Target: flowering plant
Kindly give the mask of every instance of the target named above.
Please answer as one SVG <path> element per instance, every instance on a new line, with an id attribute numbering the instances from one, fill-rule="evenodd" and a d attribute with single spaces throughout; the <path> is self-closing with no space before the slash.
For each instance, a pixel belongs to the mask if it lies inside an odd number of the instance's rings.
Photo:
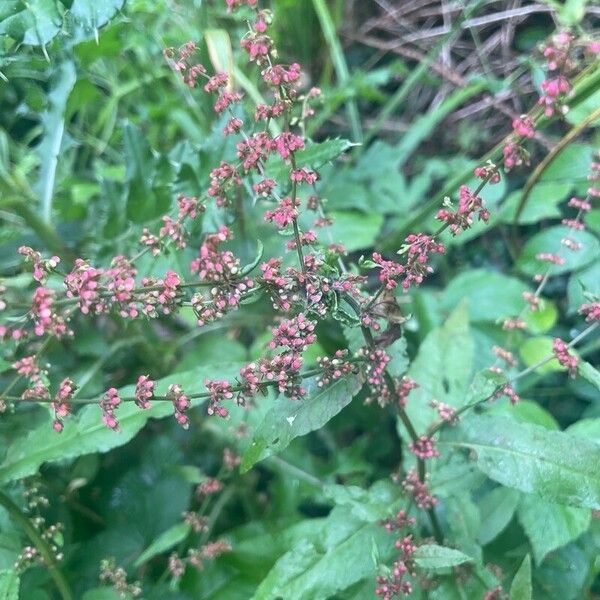
<path id="1" fill-rule="evenodd" d="M 200 160 L 211 161 L 199 182 L 194 171 L 195 152 L 184 145 L 163 164 L 126 125 L 122 143 L 132 151 L 127 167 L 127 215 L 133 226 L 98 253 L 91 244 L 64 244 L 48 220 L 40 222 L 20 204 L 17 210 L 52 252 L 23 242 L 1 292 L 4 383 L 0 397 L 8 447 L 0 468 L 0 503 L 30 540 L 3 574 L 13 590 L 37 567 L 45 568 L 62 598 L 95 597 L 85 576 L 66 575 L 62 564 L 77 565 L 78 517 L 132 533 L 140 522 L 145 492 L 157 486 L 169 507 L 146 507 L 155 514 L 130 550 L 109 548 L 100 532 L 84 543 L 107 551 L 95 562 L 101 585 L 122 597 L 157 596 L 166 588 L 186 594 L 231 598 L 427 597 L 532 598 L 532 560 L 535 590 L 545 590 L 552 577 L 544 574 L 550 560 L 584 561 L 597 550 L 592 512 L 600 509 L 598 419 L 581 419 L 562 432 L 551 414 L 527 398 L 544 374 L 583 386 L 582 396 L 597 394 L 599 373 L 585 358 L 594 351 L 600 316 L 599 297 L 592 287 L 600 244 L 594 232 L 593 202 L 599 195 L 600 159 L 584 148 L 587 173 L 578 173 L 553 203 L 553 213 L 533 196 L 556 161 L 600 116 L 584 104 L 597 90 L 597 43 L 561 30 L 540 48 L 546 71 L 540 96 L 527 113 L 513 115 L 503 141 L 456 180 L 411 228 L 411 210 L 394 213 L 386 225 L 393 233 L 364 243 L 344 233 L 344 203 L 356 201 L 351 192 L 332 206 L 327 192 L 339 178 L 350 180 L 365 162 L 362 146 L 337 137 L 316 141 L 308 133 L 324 99 L 297 62 L 284 62 L 273 34 L 275 15 L 256 0 L 227 0 L 228 18 L 244 28 L 240 46 L 251 81 L 235 70 L 227 33 L 207 30 L 205 46 L 192 41 L 164 50 L 165 64 L 189 101 L 209 103 L 217 127 Z M 471 269 L 454 277 L 442 294 L 429 288 L 464 246 L 493 227 L 532 225 L 539 217 L 561 218 L 561 225 L 508 244 L 522 279 L 497 270 Z M 70 460 L 75 474 L 59 484 L 59 494 L 82 515 L 69 515 L 69 541 L 64 542 L 64 510 L 55 509 L 56 524 L 47 525 L 50 474 Z M 577 107 L 575 122 L 528 175 L 537 143 Z M 566 328 L 549 293 L 570 272 L 569 293 L 570 328 Z M 110 458 L 140 443 L 139 471 L 127 475 Z M 163 202 L 160 179 L 177 162 L 176 203 Z M 526 173 L 522 190 L 500 206 L 493 190 Z M 247 527 L 257 509 L 271 510 L 282 531 Z M 79 499 L 103 494 L 103 482 L 113 493 L 100 516 Z M 69 353 L 87 351 L 95 358 L 86 370 L 67 360 Z M 587 561 L 575 590 L 582 590 L 597 568 Z M 501 541 L 519 526 L 525 534 L 518 548 Z M 114 359 L 129 346 L 136 346 L 144 360 Z M 292 481 L 300 490 L 287 507 L 284 488 Z M 357 462 L 345 437 L 366 449 Z M 316 1 L 317 14 L 328 23 L 326 4 Z M 224 508 L 235 501 L 238 517 L 227 515 Z M 364 470 L 372 452 L 378 466 Z M 113 471 L 124 478 L 111 489 Z M 308 460 L 301 451 L 316 444 Z M 113 360 L 107 376 L 96 377 Z"/>

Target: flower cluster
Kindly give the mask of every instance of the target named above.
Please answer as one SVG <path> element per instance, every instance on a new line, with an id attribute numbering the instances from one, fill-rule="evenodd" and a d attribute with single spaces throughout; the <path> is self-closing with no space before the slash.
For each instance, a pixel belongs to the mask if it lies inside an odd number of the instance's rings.
<path id="1" fill-rule="evenodd" d="M 483 206 L 483 200 L 469 189 L 466 185 L 461 185 L 459 192 L 459 200 L 458 207 L 453 211 L 445 208 L 438 211 L 437 215 L 437 219 L 447 224 L 451 233 L 455 235 L 470 228 L 473 222 L 474 215 L 477 214 L 478 220 L 487 222 L 490 215 L 489 211 Z"/>
<path id="2" fill-rule="evenodd" d="M 568 370 L 571 377 L 575 377 L 577 373 L 578 358 L 570 353 L 568 346 L 564 341 L 559 338 L 555 338 L 553 342 L 553 352 L 558 362 Z"/>

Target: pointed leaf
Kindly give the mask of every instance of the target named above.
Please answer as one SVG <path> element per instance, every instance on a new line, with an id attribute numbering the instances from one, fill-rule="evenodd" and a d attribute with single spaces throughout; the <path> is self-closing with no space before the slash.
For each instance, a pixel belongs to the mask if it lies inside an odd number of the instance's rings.
<path id="1" fill-rule="evenodd" d="M 548 553 L 576 539 L 588 529 L 591 519 L 591 513 L 589 509 L 566 506 L 547 501 L 536 495 L 527 495 L 522 498 L 518 511 L 518 518 L 531 543 L 535 560 L 538 565 L 542 562 Z"/>
<path id="2" fill-rule="evenodd" d="M 512 582 L 510 589 L 509 600 L 532 600 L 531 564 L 530 554 L 527 554 L 524 559 Z"/>
<path id="3" fill-rule="evenodd" d="M 269 412 L 258 426 L 251 443 L 242 456 L 241 470 L 246 473 L 253 465 L 267 457 L 282 451 L 297 437 L 305 435 L 322 427 L 349 403 L 362 386 L 362 382 L 358 376 L 352 375 L 337 380 L 330 385 L 323 389 L 314 386 L 313 392 L 303 399 L 298 401 L 291 401 L 284 398 Z"/>
<path id="4" fill-rule="evenodd" d="M 458 550 L 433 544 L 425 544 L 418 547 L 413 556 L 415 561 L 418 566 L 424 569 L 433 570 L 452 567 L 462 564 L 466 562 L 471 562 L 473 559 L 462 552 Z"/>
<path id="5" fill-rule="evenodd" d="M 171 527 L 158 536 L 144 551 L 136 560 L 133 565 L 136 569 L 152 558 L 169 550 L 174 546 L 179 543 L 187 537 L 191 530 L 191 526 L 186 522 L 181 522 Z"/>
<path id="6" fill-rule="evenodd" d="M 525 492 L 536 493 L 547 499 L 570 505 L 598 509 L 600 505 L 600 445 L 586 439 L 576 437 L 565 432 L 551 431 L 535 425 L 520 423 L 506 417 L 482 415 L 472 415 L 459 426 L 448 431 L 439 445 L 454 448 L 464 448 L 470 451 L 479 468 L 491 478 L 505 485 Z"/>

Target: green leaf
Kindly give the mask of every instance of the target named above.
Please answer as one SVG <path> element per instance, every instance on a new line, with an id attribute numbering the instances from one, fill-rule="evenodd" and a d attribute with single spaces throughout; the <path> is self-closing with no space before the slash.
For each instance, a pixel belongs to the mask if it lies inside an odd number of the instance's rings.
<path id="1" fill-rule="evenodd" d="M 545 182 L 539 183 L 532 189 L 527 202 L 518 220 L 518 224 L 525 224 L 538 223 L 541 219 L 552 218 L 560 218 L 562 214 L 559 203 L 565 199 L 569 192 L 574 187 L 570 181 L 561 183 L 553 182 Z M 515 214 L 521 199 L 522 192 L 518 190 L 509 195 L 503 204 L 501 210 L 501 218 L 504 223 L 513 223 Z"/>
<path id="2" fill-rule="evenodd" d="M 73 0 L 70 11 L 70 15 L 78 26 L 83 29 L 86 36 L 95 35 L 97 30 L 108 23 L 124 5 L 124 0 Z"/>
<path id="3" fill-rule="evenodd" d="M 52 205 L 55 186 L 56 172 L 62 144 L 65 127 L 65 113 L 67 102 L 76 81 L 75 64 L 70 60 L 64 60 L 53 69 L 51 80 L 51 90 L 48 94 L 48 107 L 42 116 L 43 136 L 41 141 L 37 148 L 37 153 L 40 160 L 40 169 L 39 178 L 34 188 L 40 199 L 42 216 L 46 222 L 51 220 Z"/>
<path id="4" fill-rule="evenodd" d="M 436 412 L 428 406 L 432 398 L 457 408 L 465 404 L 467 397 L 467 389 L 470 382 L 474 350 L 474 342 L 469 332 L 467 308 L 463 303 L 455 310 L 442 327 L 436 329 L 429 333 L 421 345 L 417 356 L 408 372 L 408 376 L 418 382 L 420 387 L 412 391 L 406 410 L 413 424 L 418 432 L 423 432 L 436 417 Z"/>
<path id="5" fill-rule="evenodd" d="M 524 314 L 523 319 L 527 326 L 527 330 L 532 333 L 537 334 L 547 333 L 556 323 L 558 315 L 558 311 L 554 302 L 541 298 L 538 309 L 534 311 L 529 310 Z"/>
<path id="6" fill-rule="evenodd" d="M 298 167 L 307 167 L 318 169 L 326 163 L 333 160 L 355 145 L 347 140 L 338 138 L 318 143 L 308 143 L 304 149 L 295 153 L 295 160 Z M 289 180 L 290 166 L 285 163 L 281 158 L 273 156 L 268 162 L 266 171 L 268 176 L 279 182 Z"/>
<path id="7" fill-rule="evenodd" d="M 546 410 L 537 403 L 529 400 L 521 400 L 516 406 L 506 402 L 495 403 L 488 408 L 488 414 L 498 415 L 510 418 L 523 423 L 528 423 L 541 426 L 547 429 L 554 430 L 559 430 L 560 428 L 556 420 L 551 413 Z"/>
<path id="8" fill-rule="evenodd" d="M 482 321 L 489 321 L 494 322 L 504 317 L 508 314 L 519 314 L 523 307 L 523 292 L 528 291 L 529 287 L 518 279 L 484 269 L 475 269 L 465 271 L 454 278 L 448 285 L 443 293 L 442 304 L 443 309 L 449 310 L 458 305 L 463 298 L 468 298 L 468 308 L 470 320 L 475 322 Z"/>
<path id="9" fill-rule="evenodd" d="M 304 399 L 297 401 L 291 401 L 284 398 L 269 411 L 256 429 L 251 443 L 243 454 L 241 464 L 241 471 L 246 472 L 255 464 L 267 457 L 280 452 L 288 446 L 293 439 L 321 428 L 351 402 L 352 398 L 362 386 L 361 380 L 356 376 L 347 376 L 339 379 L 324 389 L 314 387 L 312 392 Z"/>
<path id="10" fill-rule="evenodd" d="M 481 516 L 479 508 L 472 499 L 470 493 L 463 490 L 445 500 L 445 505 L 447 513 L 447 519 L 451 534 L 449 538 L 456 547 L 478 562 L 482 560 L 482 551 L 480 545 L 476 542 L 481 524 Z"/>
<path id="11" fill-rule="evenodd" d="M 596 369 L 590 364 L 585 361 L 580 361 L 578 365 L 578 373 L 584 378 L 591 383 L 598 389 L 600 389 L 600 372 Z"/>
<path id="12" fill-rule="evenodd" d="M 257 590 L 253 600 L 277 600 L 281 599 L 324 600 L 374 574 L 375 566 L 369 559 L 369 553 L 375 544 L 386 561 L 391 558 L 393 538 L 377 523 L 363 524 L 341 507 L 333 510 L 327 518 L 304 521 L 290 529 L 278 532 L 273 536 L 278 544 L 284 543 L 289 549 L 276 562 Z M 256 548 L 261 547 L 259 538 L 245 545 L 250 553 L 248 557 L 252 562 L 256 562 Z"/>
<path id="13" fill-rule="evenodd" d="M 165 552 L 185 539 L 189 534 L 191 530 L 191 526 L 184 521 L 173 526 L 158 536 L 151 545 L 147 547 L 134 563 L 136 569 L 154 557 Z"/>
<path id="14" fill-rule="evenodd" d="M 509 600 L 532 600 L 531 564 L 531 559 L 528 553 L 523 560 L 519 569 L 515 575 L 511 584 L 509 595 Z"/>
<path id="15" fill-rule="evenodd" d="M 91 589 L 85 592 L 82 597 L 82 600 L 122 600 L 122 595 L 116 591 L 114 587 L 96 587 L 98 588 Z"/>
<path id="16" fill-rule="evenodd" d="M 479 506 L 481 514 L 481 526 L 479 531 L 478 540 L 483 546 L 494 540 L 505 528 L 511 520 L 517 508 L 521 495 L 517 490 L 512 489 L 500 486 L 492 490 L 483 496 L 479 501 Z"/>
<path id="17" fill-rule="evenodd" d="M 211 63 L 216 72 L 223 72 L 229 74 L 229 84 L 231 90 L 234 86 L 234 61 L 232 51 L 231 39 L 227 31 L 222 29 L 208 29 L 204 31 L 204 35 L 208 50 Z"/>
<path id="18" fill-rule="evenodd" d="M 532 276 L 546 271 L 548 263 L 542 263 L 535 257 L 540 253 L 549 253 L 560 254 L 565 260 L 564 265 L 552 265 L 550 271 L 552 275 L 564 273 L 580 269 L 593 262 L 600 252 L 600 243 L 596 237 L 587 231 L 574 231 L 564 226 L 554 226 L 539 233 L 529 239 L 517 261 L 516 266 L 524 274 Z M 582 248 L 577 252 L 565 252 L 561 241 L 565 238 L 569 238 L 581 244 Z"/>
<path id="19" fill-rule="evenodd" d="M 349 252 L 351 252 L 372 246 L 376 239 L 384 220 L 383 215 L 375 212 L 368 214 L 360 213 L 356 211 L 331 211 L 330 215 L 333 220 L 333 224 L 328 228 L 333 239 L 343 244 Z M 325 242 L 329 239 L 325 235 L 321 235 L 320 239 Z"/>
<path id="20" fill-rule="evenodd" d="M 4 570 L 0 571 L 0 600 L 19 600 L 20 578 L 18 573 L 15 570 L 12 569 L 8 570 Z"/>
<path id="21" fill-rule="evenodd" d="M 10 1 L 0 8 L 0 36 L 7 35 L 19 42 L 36 46 L 46 46 L 60 31 L 62 20 L 58 11 L 56 0 L 38 0 L 26 4 L 20 1 Z"/>
<path id="22" fill-rule="evenodd" d="M 533 494 L 528 494 L 523 496 L 517 512 L 518 518 L 530 541 L 536 563 L 541 564 L 548 553 L 576 539 L 588 529 L 591 519 L 591 510 L 584 508 L 577 508 L 553 503 Z"/>
<path id="23" fill-rule="evenodd" d="M 251 600 L 265 600 L 281 598 L 283 590 L 293 578 L 302 576 L 314 563 L 318 551 L 312 543 L 306 540 L 300 540 L 293 549 L 287 552 L 279 558 L 264 580 L 260 584 Z"/>
<path id="24" fill-rule="evenodd" d="M 539 336 L 527 339 L 519 348 L 519 353 L 523 361 L 528 367 L 533 365 L 553 354 L 553 338 L 545 336 Z M 542 374 L 557 371 L 562 371 L 566 368 L 559 364 L 557 359 L 554 358 L 537 368 L 536 372 Z"/>
<path id="25" fill-rule="evenodd" d="M 547 499 L 570 505 L 600 509 L 600 473 L 597 467 L 600 461 L 600 445 L 559 431 L 550 431 L 535 425 L 519 423 L 510 418 L 484 415 L 472 415 L 457 427 L 447 431 L 445 437 L 439 444 L 451 448 L 464 448 L 470 450 L 478 467 L 492 479 L 506 486 L 530 493 L 535 493 Z"/>
<path id="26" fill-rule="evenodd" d="M 106 452 L 110 449 L 124 445 L 143 427 L 150 418 L 162 418 L 172 415 L 173 410 L 171 402 L 156 401 L 149 410 L 141 410 L 132 402 L 124 402 L 116 414 L 120 424 L 121 431 L 117 433 L 105 427 L 101 420 L 101 412 L 97 405 L 88 405 L 78 411 L 75 416 L 67 419 L 62 434 L 56 434 L 52 428 L 52 415 L 48 412 L 45 421 L 32 429 L 27 436 L 15 439 L 8 448 L 4 459 L 0 465 L 0 482 L 4 483 L 34 474 L 43 463 L 60 461 L 95 452 Z M 170 384 L 179 383 L 187 392 L 197 389 L 198 383 L 213 376 L 217 372 L 223 377 L 236 375 L 242 364 L 205 365 L 195 370 L 174 374 L 156 382 L 156 395 L 164 395 Z M 121 397 L 133 396 L 135 386 L 128 386 L 119 390 Z M 195 401 L 194 405 L 199 405 L 201 401 Z"/>
<path id="27" fill-rule="evenodd" d="M 573 424 L 566 429 L 566 432 L 577 437 L 586 437 L 600 444 L 600 418 L 586 418 L 588 419 L 583 419 Z"/>
<path id="28" fill-rule="evenodd" d="M 586 268 L 571 275 L 569 279 L 567 291 L 569 302 L 569 311 L 576 312 L 581 305 L 589 301 L 584 294 L 600 295 L 600 261 L 596 261 Z"/>
<path id="29" fill-rule="evenodd" d="M 471 562 L 473 559 L 458 550 L 434 544 L 425 544 L 418 547 L 413 556 L 416 563 L 419 567 L 428 570 L 434 570 L 452 567 L 462 564 L 466 562 Z"/>
<path id="30" fill-rule="evenodd" d="M 393 509 L 393 504 L 399 497 L 398 488 L 388 481 L 380 481 L 373 484 L 369 490 L 364 489 L 357 486 L 347 486 L 334 484 L 326 485 L 323 489 L 323 494 L 337 505 L 348 507 L 353 515 L 365 522 L 377 522 L 389 516 Z"/>

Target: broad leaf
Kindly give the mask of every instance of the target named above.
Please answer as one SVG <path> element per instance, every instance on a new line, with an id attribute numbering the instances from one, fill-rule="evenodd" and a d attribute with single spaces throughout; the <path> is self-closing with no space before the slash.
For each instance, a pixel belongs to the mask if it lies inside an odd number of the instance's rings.
<path id="1" fill-rule="evenodd" d="M 547 501 L 536 495 L 528 495 L 523 496 L 518 509 L 518 518 L 531 543 L 535 560 L 538 565 L 542 562 L 548 553 L 576 539 L 589 528 L 592 512 L 588 509 L 565 506 Z"/>
<path id="2" fill-rule="evenodd" d="M 368 555 L 375 546 L 382 560 L 387 561 L 393 557 L 393 538 L 377 523 L 364 523 L 346 511 L 342 506 L 333 510 L 327 518 L 306 520 L 286 529 L 280 530 L 268 536 L 263 536 L 235 544 L 230 557 L 237 559 L 235 565 L 243 564 L 255 569 L 257 557 L 256 549 L 261 547 L 261 557 L 275 550 L 282 552 L 255 593 L 254 600 L 277 600 L 281 598 L 301 598 L 305 600 L 325 600 L 375 573 L 375 565 Z"/>
<path id="3" fill-rule="evenodd" d="M 418 355 L 408 371 L 408 376 L 418 382 L 420 387 L 412 391 L 407 407 L 407 412 L 417 431 L 422 433 L 436 417 L 436 412 L 429 407 L 430 400 L 435 399 L 455 407 L 459 407 L 466 403 L 466 391 L 470 382 L 474 349 L 474 344 L 469 332 L 467 311 L 465 306 L 461 305 L 452 314 L 443 326 L 432 331 L 420 346 Z"/>
<path id="4" fill-rule="evenodd" d="M 470 320 L 475 322 L 482 321 L 494 322 L 504 317 L 508 314 L 517 314 L 523 309 L 523 292 L 528 291 L 529 287 L 518 279 L 484 269 L 475 269 L 466 271 L 456 276 L 448 285 L 443 294 L 442 301 L 442 307 L 449 310 L 458 305 L 463 298 L 468 298 L 468 309 Z"/>
<path id="5" fill-rule="evenodd" d="M 242 456 L 241 468 L 242 472 L 249 470 L 253 465 L 267 457 L 280 452 L 288 446 L 293 439 L 321 428 L 351 402 L 352 398 L 362 386 L 362 382 L 358 376 L 349 376 L 338 379 L 324 389 L 313 386 L 313 392 L 303 399 L 298 401 L 293 401 L 282 399 L 264 418 L 255 431 L 252 441 Z"/>
<path id="6" fill-rule="evenodd" d="M 19 600 L 20 576 L 15 570 L 12 569 L 0 571 L 0 600 Z"/>
<path id="7" fill-rule="evenodd" d="M 324 495 L 333 501 L 336 505 L 348 507 L 353 514 L 365 522 L 376 522 L 389 516 L 393 509 L 394 503 L 399 497 L 398 488 L 388 481 L 380 481 L 373 484 L 368 491 L 357 486 L 348 486 L 333 484 L 325 486 L 323 490 Z"/>
<path id="8" fill-rule="evenodd" d="M 511 584 L 509 599 L 512 600 L 532 600 L 531 564 L 530 554 L 527 554 L 524 559 Z"/>
<path id="9" fill-rule="evenodd" d="M 510 488 L 499 486 L 486 494 L 480 499 L 479 504 L 481 515 L 481 526 L 479 531 L 478 540 L 483 546 L 495 539 L 505 528 L 511 520 L 515 512 L 520 499 L 521 495 L 518 491 Z"/>
<path id="10" fill-rule="evenodd" d="M 295 157 L 296 164 L 300 167 L 304 167 L 317 169 L 326 163 L 333 160 L 342 154 L 354 145 L 347 140 L 341 139 L 333 139 L 318 143 L 308 143 L 304 150 L 296 152 Z M 268 162 L 266 171 L 268 176 L 279 182 L 283 182 L 289 179 L 290 166 L 278 157 L 272 157 Z"/>
<path id="11" fill-rule="evenodd" d="M 26 437 L 17 439 L 10 445 L 0 466 L 0 482 L 7 482 L 34 474 L 43 463 L 68 459 L 94 452 L 106 452 L 111 449 L 125 444 L 143 427 L 150 418 L 162 418 L 172 415 L 173 409 L 171 402 L 153 402 L 152 408 L 143 411 L 132 402 L 124 402 L 116 412 L 122 431 L 117 433 L 105 427 L 101 420 L 101 411 L 97 405 L 87 405 L 74 416 L 67 419 L 62 433 L 57 435 L 52 428 L 52 416 L 48 413 L 45 422 L 31 430 Z M 205 365 L 201 368 L 186 372 L 174 374 L 157 382 L 156 391 L 157 395 L 165 394 L 171 383 L 179 383 L 189 393 L 197 391 L 204 379 L 213 377 L 216 371 L 223 377 L 236 374 L 242 364 L 232 365 Z M 134 386 L 128 386 L 120 390 L 121 397 L 131 396 L 134 392 Z M 201 404 L 196 400 L 195 405 Z"/>
<path id="12" fill-rule="evenodd" d="M 570 505 L 600 509 L 600 445 L 559 431 L 550 431 L 538 426 L 517 422 L 510 418 L 484 415 L 480 416 L 472 415 L 457 427 L 447 431 L 440 445 L 449 448 L 464 448 L 470 451 L 479 468 L 491 478 L 507 486 L 526 492 L 538 494 L 547 499 Z"/>
<path id="13" fill-rule="evenodd" d="M 547 263 L 542 263 L 535 257 L 540 253 L 560 253 L 566 261 L 563 265 L 552 265 L 550 272 L 554 275 L 579 269 L 589 264 L 596 259 L 600 251 L 600 243 L 595 236 L 585 231 L 574 231 L 564 226 L 556 226 L 545 230 L 532 237 L 526 244 L 516 264 L 520 271 L 527 275 L 533 275 L 546 272 Z M 561 241 L 565 238 L 569 238 L 581 244 L 581 251 L 564 253 Z"/>
<path id="14" fill-rule="evenodd" d="M 441 546 L 434 544 L 425 544 L 418 547 L 413 556 L 417 565 L 423 569 L 432 570 L 447 568 L 459 565 L 466 562 L 470 562 L 474 559 L 455 549 Z"/>
<path id="15" fill-rule="evenodd" d="M 145 549 L 143 553 L 138 557 L 134 563 L 134 567 L 139 567 L 154 557 L 169 550 L 174 546 L 179 543 L 187 537 L 191 530 L 191 526 L 186 521 L 173 526 L 158 536 L 149 547 Z"/>

